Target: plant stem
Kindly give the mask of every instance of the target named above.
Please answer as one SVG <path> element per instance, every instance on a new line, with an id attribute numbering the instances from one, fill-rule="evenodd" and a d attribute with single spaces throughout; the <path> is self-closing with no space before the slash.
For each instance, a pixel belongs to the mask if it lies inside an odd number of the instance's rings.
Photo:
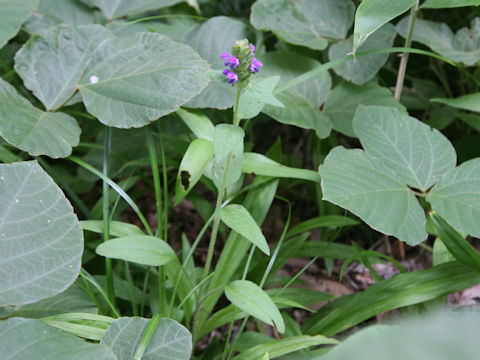
<path id="1" fill-rule="evenodd" d="M 394 94 L 395 99 L 400 100 L 403 88 L 408 59 L 408 53 L 404 52 L 401 57 L 395 90 L 395 96 Z M 413 34 L 419 6 L 419 0 L 417 0 L 416 4 L 411 8 L 408 33 L 405 43 L 405 48 L 410 48 L 411 46 Z"/>
<path id="2" fill-rule="evenodd" d="M 134 360 L 141 360 L 150 341 L 152 337 L 155 332 L 158 325 L 160 321 L 161 317 L 159 314 L 155 314 L 149 322 L 140 342 L 138 346 L 134 355 Z"/>
<path id="3" fill-rule="evenodd" d="M 104 242 L 108 241 L 110 236 L 110 208 L 109 185 L 104 179 L 102 183 L 103 189 L 103 223 L 104 227 L 103 232 L 103 238 Z M 112 131 L 111 127 L 107 127 L 105 131 L 104 145 L 103 166 L 103 172 L 102 172 L 105 177 L 109 176 L 110 153 L 111 145 Z M 115 293 L 113 280 L 112 267 L 112 259 L 106 257 L 105 262 L 107 286 L 107 291 L 109 300 L 115 305 Z"/>

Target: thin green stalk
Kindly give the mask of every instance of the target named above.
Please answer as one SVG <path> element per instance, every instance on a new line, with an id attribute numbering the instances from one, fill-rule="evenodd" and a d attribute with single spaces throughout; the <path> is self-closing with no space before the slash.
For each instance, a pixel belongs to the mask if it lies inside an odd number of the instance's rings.
<path id="1" fill-rule="evenodd" d="M 138 346 L 134 355 L 134 360 L 141 360 L 152 337 L 158 325 L 161 318 L 161 315 L 157 314 L 154 314 L 152 318 L 149 322 L 140 342 Z"/>
<path id="2" fill-rule="evenodd" d="M 256 246 L 252 244 L 250 252 L 248 257 L 247 260 L 242 277 L 242 280 L 245 280 L 247 276 L 250 266 L 254 253 L 256 249 Z"/>
<path id="3" fill-rule="evenodd" d="M 102 183 L 103 197 L 103 241 L 106 242 L 110 239 L 110 206 L 109 185 L 104 179 Z M 111 141 L 112 137 L 112 131 L 111 127 L 107 127 L 105 131 L 103 162 L 103 172 L 104 178 L 109 176 Z M 105 256 L 105 263 L 107 287 L 108 296 L 111 302 L 115 305 L 115 293 L 112 268 L 112 259 Z"/>
<path id="4" fill-rule="evenodd" d="M 160 127 L 159 125 L 160 134 L 159 138 L 160 152 L 161 153 L 163 184 L 164 199 L 163 204 L 164 202 L 163 220 L 164 218 L 163 231 L 164 231 L 163 238 L 168 243 L 168 214 L 169 206 L 168 185 L 167 170 L 166 163 L 166 159 L 164 147 L 163 138 Z"/>
<path id="5" fill-rule="evenodd" d="M 80 276 L 94 286 L 100 294 L 105 300 L 110 308 L 114 316 L 119 317 L 121 316 L 116 307 L 109 299 L 108 295 L 93 277 L 93 276 L 89 274 L 86 270 L 82 268 L 80 272 Z"/>
<path id="6" fill-rule="evenodd" d="M 135 288 L 132 276 L 131 275 L 128 261 L 124 261 L 124 264 L 125 276 L 127 280 L 129 287 L 129 294 L 132 310 L 132 312 L 134 316 L 138 316 L 138 309 L 137 304 L 134 297 L 134 288 Z"/>
<path id="7" fill-rule="evenodd" d="M 239 337 L 239 333 L 240 335 L 243 331 L 249 319 L 249 316 L 246 316 L 243 321 L 241 325 L 237 334 L 237 336 L 233 342 L 230 348 L 230 351 L 227 359 L 225 360 L 229 360 L 232 358 L 234 350 L 235 345 Z"/>
<path id="8" fill-rule="evenodd" d="M 403 52 L 400 63 L 399 68 L 395 90 L 395 94 L 394 95 L 395 99 L 400 100 L 403 89 L 404 82 L 405 76 L 408 60 L 408 52 Z M 419 6 L 419 0 L 417 0 L 415 5 L 411 9 L 409 21 L 409 28 L 407 36 L 405 43 L 405 48 L 410 48 L 411 46 L 415 24 L 418 12 Z"/>

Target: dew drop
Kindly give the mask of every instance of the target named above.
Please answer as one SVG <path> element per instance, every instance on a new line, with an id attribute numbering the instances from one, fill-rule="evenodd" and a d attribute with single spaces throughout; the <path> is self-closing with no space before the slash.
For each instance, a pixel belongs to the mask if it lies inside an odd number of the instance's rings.
<path id="1" fill-rule="evenodd" d="M 48 221 L 48 223 L 51 223 L 52 222 L 49 218 Z"/>
<path id="2" fill-rule="evenodd" d="M 19 199 L 16 199 L 15 202 L 18 203 L 19 203 Z"/>

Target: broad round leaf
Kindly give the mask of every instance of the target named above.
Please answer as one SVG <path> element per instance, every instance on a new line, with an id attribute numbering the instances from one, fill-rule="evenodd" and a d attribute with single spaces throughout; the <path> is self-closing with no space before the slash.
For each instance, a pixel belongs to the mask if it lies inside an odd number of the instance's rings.
<path id="1" fill-rule="evenodd" d="M 8 40 L 16 35 L 22 24 L 29 16 L 38 3 L 38 0 L 0 0 L 0 49 L 6 44 Z"/>
<path id="2" fill-rule="evenodd" d="M 187 329 L 177 322 L 173 320 L 165 318 L 161 319 L 150 341 L 141 360 L 189 360 L 192 352 L 192 338 Z M 134 355 L 144 332 L 150 320 L 142 318 L 130 318 L 124 317 L 115 320 L 106 331 L 101 343 L 107 345 L 115 354 L 118 360 L 134 360 Z"/>
<path id="3" fill-rule="evenodd" d="M 65 332 L 44 324 L 37 320 L 31 320 L 19 318 L 12 318 L 0 322 L 0 349 L 2 349 L 2 358 L 14 360 L 39 360 L 44 359 L 67 360 L 116 360 L 115 356 L 107 346 L 89 343 Z"/>
<path id="4" fill-rule="evenodd" d="M 275 325 L 280 333 L 284 333 L 285 327 L 283 319 L 277 307 L 270 297 L 256 284 L 247 280 L 237 280 L 229 283 L 225 289 L 225 295 L 231 303 L 250 315 L 271 325 Z"/>
<path id="5" fill-rule="evenodd" d="M 220 59 L 220 54 L 224 52 L 230 52 L 236 40 L 245 38 L 250 34 L 250 29 L 244 22 L 227 17 L 220 16 L 211 18 L 207 21 L 192 28 L 187 34 L 184 42 L 192 47 L 202 58 L 207 60 L 211 67 L 220 74 L 224 68 L 224 60 Z M 198 95 L 191 100 L 186 106 L 193 108 L 212 108 L 225 109 L 233 106 L 235 99 L 235 88 L 230 85 L 226 80 L 222 81 L 211 81 L 207 87 Z"/>
<path id="6" fill-rule="evenodd" d="M 326 48 L 328 44 L 327 39 L 343 39 L 351 25 L 353 20 L 354 6 L 350 0 L 259 0 L 252 6 L 251 17 L 251 22 L 257 29 L 273 31 L 281 39 L 292 44 L 306 46 L 318 50 L 322 50 Z"/>
<path id="7" fill-rule="evenodd" d="M 242 205 L 232 204 L 220 209 L 219 215 L 222 221 L 233 230 L 241 235 L 256 246 L 267 255 L 271 254 L 267 242 L 258 225 L 248 211 Z"/>
<path id="8" fill-rule="evenodd" d="M 466 162 L 445 174 L 440 181 L 432 190 L 427 198 L 432 205 L 433 209 L 439 213 L 448 223 L 458 230 L 476 237 L 480 237 L 480 159 L 477 158 Z"/>
<path id="9" fill-rule="evenodd" d="M 0 263 L 0 305 L 26 304 L 59 294 L 69 287 L 78 276 L 81 264 L 81 257 L 83 250 L 83 236 L 77 219 L 71 206 L 58 187 L 36 161 L 0 165 L 0 245 L 0 252 L 2 256 Z"/>
<path id="10" fill-rule="evenodd" d="M 171 6 L 184 0 L 134 0 L 136 1 L 128 0 L 80 0 L 84 3 L 92 7 L 96 7 L 100 9 L 107 19 L 111 20 L 129 15 L 133 15 L 150 10 L 155 10 L 161 8 Z"/>
<path id="11" fill-rule="evenodd" d="M 67 114 L 61 113 L 44 112 L 31 105 L 26 99 L 19 95 L 13 86 L 6 82 L 0 79 L 0 134 L 6 141 L 20 149 L 25 151 L 32 155 L 46 155 L 52 158 L 60 158 L 65 157 L 71 154 L 72 148 L 78 144 L 81 131 L 75 119 Z"/>
<path id="12" fill-rule="evenodd" d="M 353 118 L 357 108 L 360 104 L 365 105 L 380 105 L 394 107 L 406 114 L 405 109 L 401 103 L 396 100 L 390 90 L 372 82 L 362 86 L 358 86 L 347 82 L 342 82 L 331 91 L 328 97 L 323 110 L 326 115 L 331 119 L 333 128 L 334 129 L 348 136 L 356 137 L 352 124 Z"/>
<path id="13" fill-rule="evenodd" d="M 45 106 L 49 110 L 56 109 L 62 106 L 74 93 L 81 77 L 92 56 L 93 51 L 99 46 L 101 42 L 113 36 L 106 28 L 98 25 L 87 25 L 76 27 L 67 27 L 63 25 L 59 25 L 45 31 L 39 37 L 32 37 L 15 56 L 15 69 L 23 80 L 25 85 Z"/>
<path id="14" fill-rule="evenodd" d="M 425 191 L 435 183 L 448 171 L 454 168 L 456 163 L 456 154 L 455 150 L 447 138 L 437 130 L 433 129 L 414 118 L 403 114 L 394 108 L 375 106 L 359 106 L 355 115 L 353 122 L 354 129 L 361 142 L 364 149 L 371 155 L 381 159 L 392 170 L 397 174 L 399 180 L 415 188 Z"/>
<path id="15" fill-rule="evenodd" d="M 398 179 L 398 175 L 391 170 L 379 159 L 375 158 L 360 150 L 348 150 L 342 147 L 336 147 L 329 153 L 320 169 L 320 174 L 322 178 L 322 188 L 324 199 L 347 209 L 361 218 L 371 227 L 386 234 L 395 236 L 411 245 L 417 245 L 426 239 L 427 235 L 425 228 L 426 220 L 423 210 L 412 192 Z"/>
<path id="16" fill-rule="evenodd" d="M 359 57 L 348 61 L 333 68 L 337 74 L 357 85 L 362 85 L 372 79 L 387 61 L 389 54 L 385 53 Z M 371 35 L 360 47 L 358 51 L 362 52 L 380 48 L 391 47 L 397 34 L 393 25 L 387 23 Z M 353 39 L 351 36 L 349 39 L 337 43 L 331 46 L 329 50 L 329 60 L 335 60 L 344 57 L 350 53 L 353 45 Z"/>
<path id="17" fill-rule="evenodd" d="M 153 33 L 141 33 L 132 37 L 120 38 L 112 38 L 103 42 L 95 51 L 80 83 L 79 87 L 83 100 L 88 111 L 106 125 L 121 128 L 141 127 L 155 120 L 176 110 L 201 91 L 208 84 L 208 77 L 201 75 L 209 69 L 208 64 L 197 55 L 190 47 L 172 40 L 162 35 Z"/>
<path id="18" fill-rule="evenodd" d="M 154 236 L 140 235 L 138 236 L 132 236 L 120 237 L 100 244 L 96 249 L 96 253 L 103 256 L 137 263 L 145 265 L 156 266 L 164 265 L 176 258 L 175 253 L 169 245 L 164 241 Z"/>

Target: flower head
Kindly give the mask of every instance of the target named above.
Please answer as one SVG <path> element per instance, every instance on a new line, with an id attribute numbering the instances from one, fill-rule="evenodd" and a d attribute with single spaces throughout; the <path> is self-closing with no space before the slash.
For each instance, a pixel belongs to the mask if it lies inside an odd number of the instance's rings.
<path id="1" fill-rule="evenodd" d="M 236 41 L 232 49 L 232 54 L 225 52 L 221 53 L 220 57 L 224 60 L 224 64 L 227 68 L 222 73 L 227 77 L 229 84 L 234 84 L 238 81 L 243 82 L 247 81 L 252 74 L 258 73 L 263 64 L 254 57 L 256 47 L 246 39 Z"/>

